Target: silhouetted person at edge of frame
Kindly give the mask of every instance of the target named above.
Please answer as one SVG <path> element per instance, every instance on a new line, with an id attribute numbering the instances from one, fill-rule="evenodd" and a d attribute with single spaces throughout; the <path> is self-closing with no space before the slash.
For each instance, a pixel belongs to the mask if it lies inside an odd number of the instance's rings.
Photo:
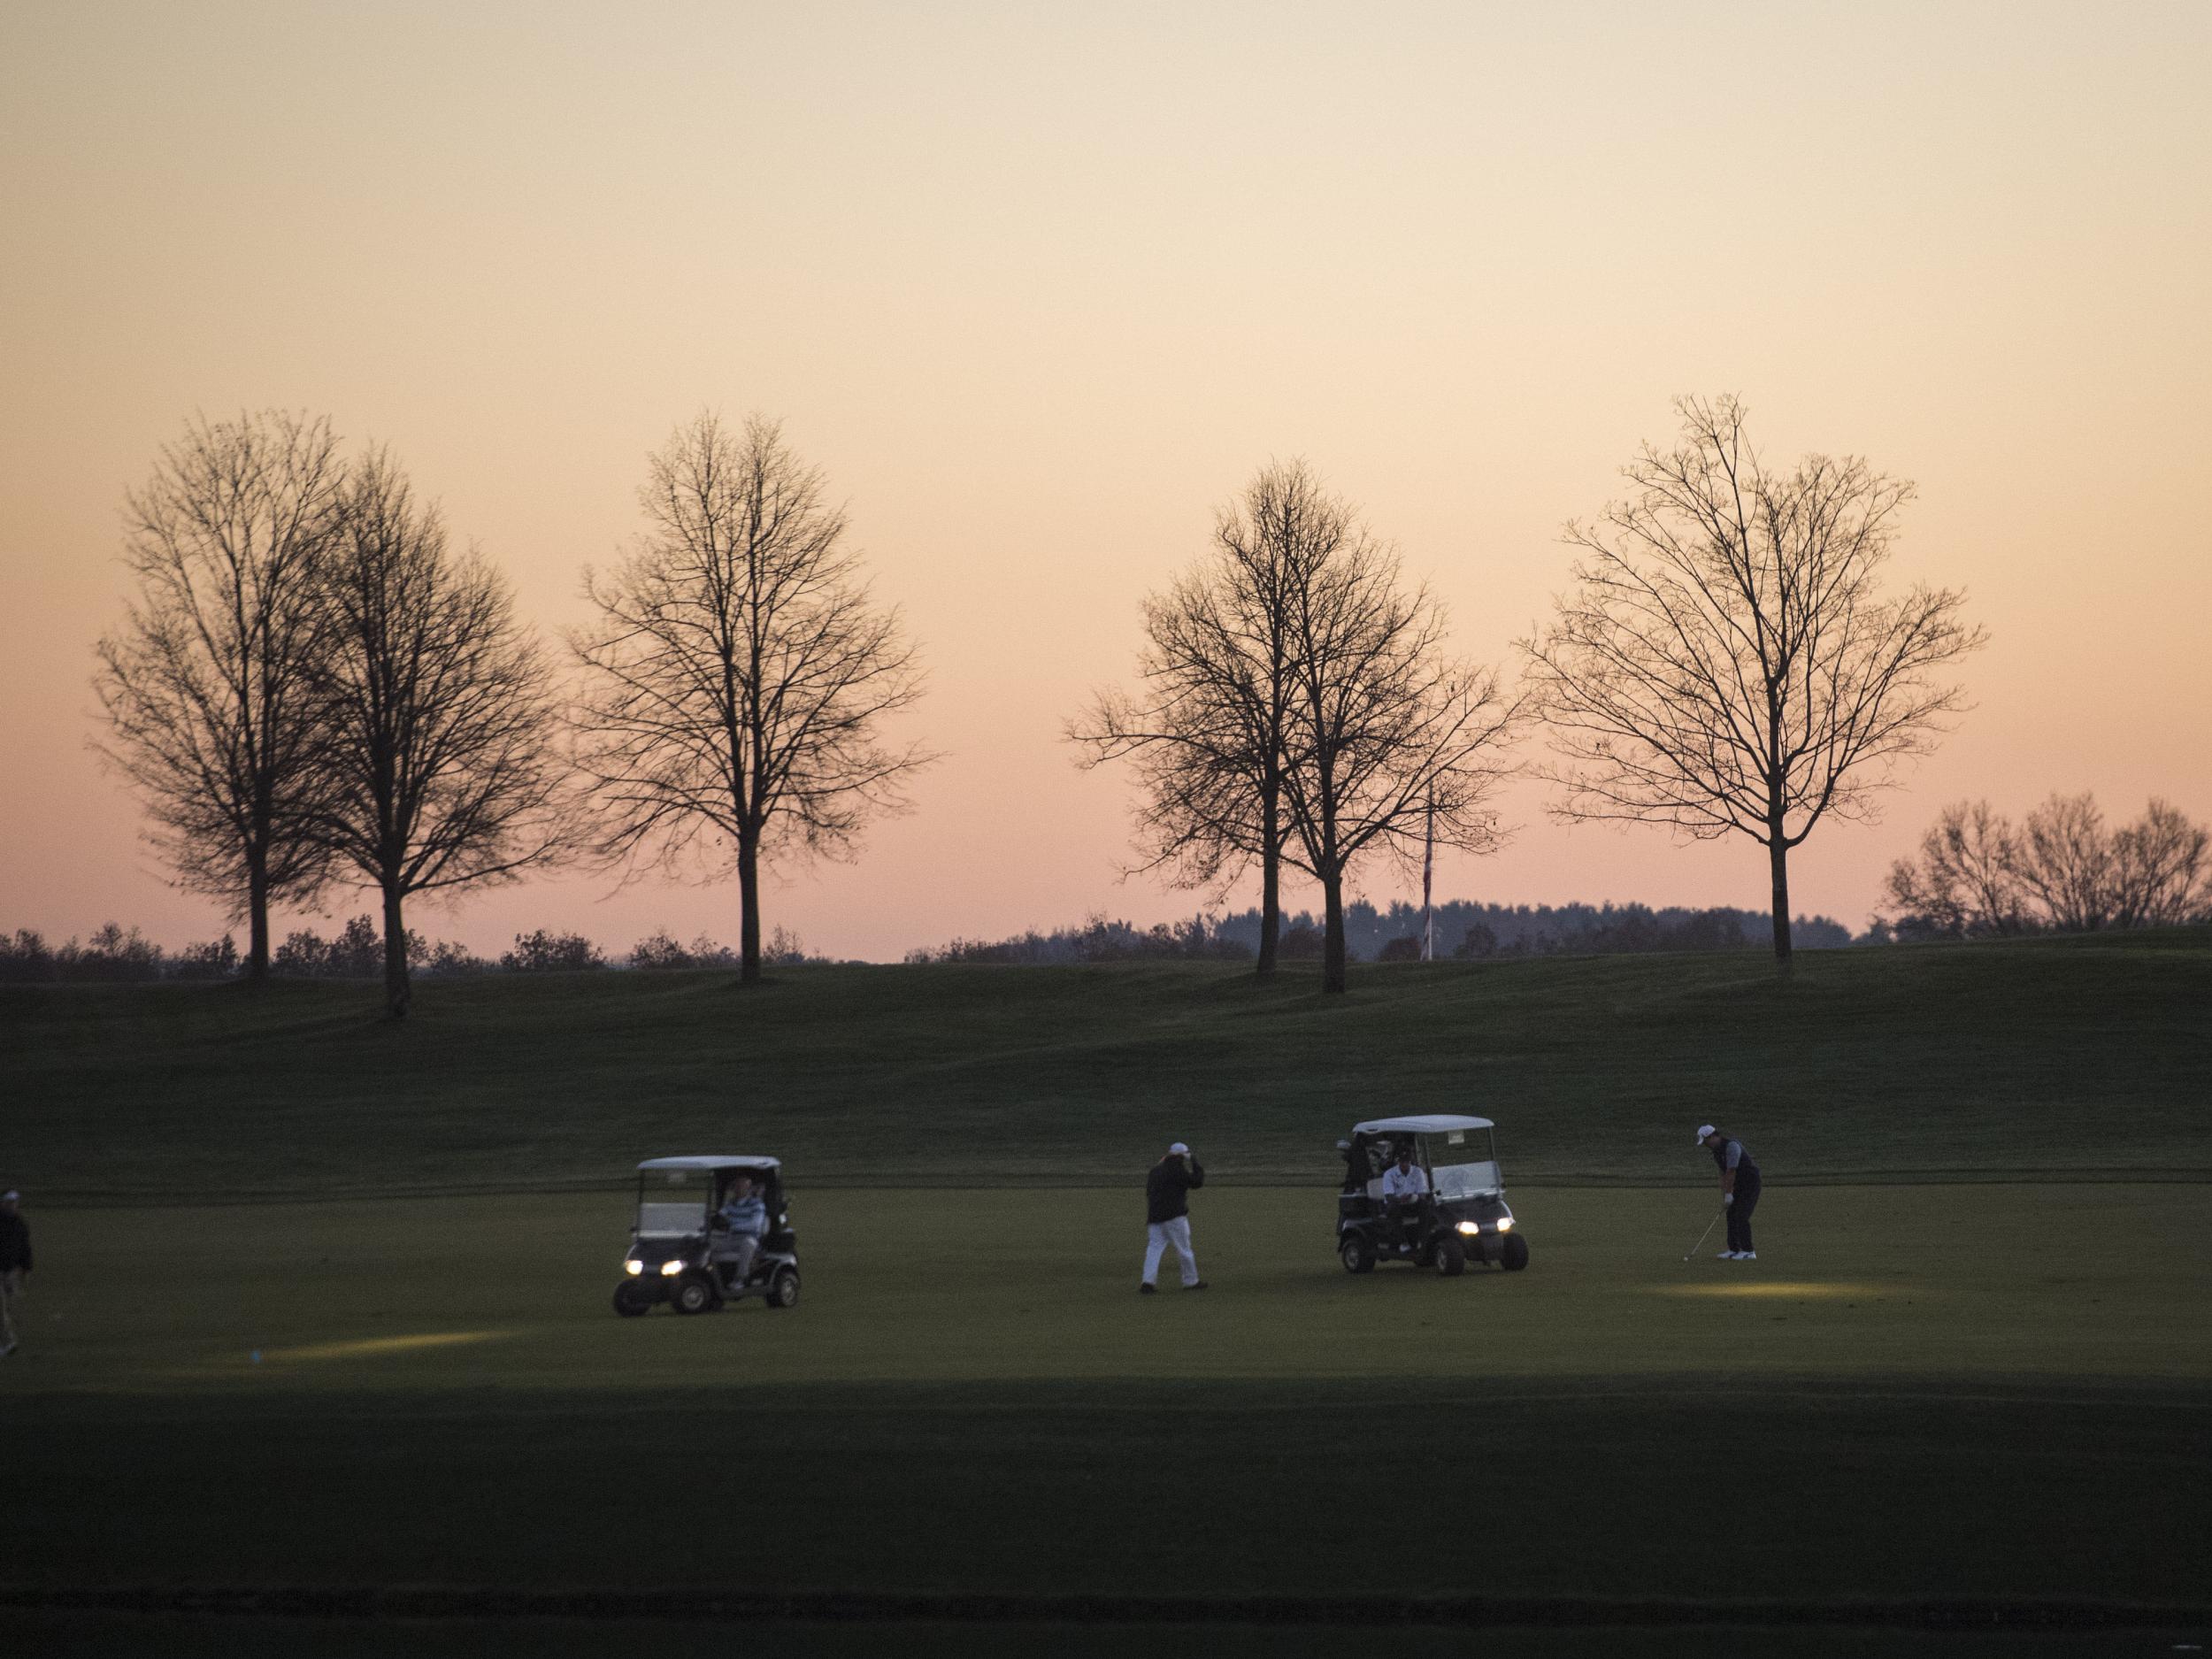
<path id="1" fill-rule="evenodd" d="M 1156 1279 L 1164 1249 L 1171 1244 L 1179 1256 L 1183 1288 L 1192 1290 L 1207 1288 L 1199 1274 L 1190 1240 L 1187 1194 L 1203 1184 L 1204 1171 L 1186 1144 L 1179 1141 L 1151 1168 L 1147 1176 L 1148 1240 L 1139 1294 L 1156 1294 Z"/>
<path id="2" fill-rule="evenodd" d="M 0 1359 L 12 1353 L 19 1345 L 13 1322 L 14 1304 L 25 1289 L 34 1263 L 29 1229 L 19 1212 L 19 1194 L 12 1189 L 0 1194 Z"/>
<path id="3" fill-rule="evenodd" d="M 1719 1260 L 1755 1260 L 1750 1219 L 1762 1189 L 1761 1171 L 1742 1141 L 1709 1123 L 1698 1130 L 1698 1141 L 1710 1152 L 1720 1172 L 1722 1200 L 1727 1217 L 1727 1248 L 1718 1254 Z"/>

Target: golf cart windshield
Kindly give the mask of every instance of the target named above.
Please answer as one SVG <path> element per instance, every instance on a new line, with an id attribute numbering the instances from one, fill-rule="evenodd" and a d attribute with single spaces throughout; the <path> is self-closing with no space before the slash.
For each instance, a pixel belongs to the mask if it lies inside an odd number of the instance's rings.
<path id="1" fill-rule="evenodd" d="M 710 1171 L 678 1169 L 641 1171 L 636 1230 L 639 1238 L 694 1236 L 705 1231 L 706 1207 L 712 1190 L 713 1177 Z"/>
<path id="2" fill-rule="evenodd" d="M 1432 1189 L 1438 1200 L 1447 1202 L 1463 1200 L 1501 1192 L 1502 1184 L 1499 1164 L 1494 1159 L 1480 1162 L 1436 1166 L 1433 1171 Z"/>

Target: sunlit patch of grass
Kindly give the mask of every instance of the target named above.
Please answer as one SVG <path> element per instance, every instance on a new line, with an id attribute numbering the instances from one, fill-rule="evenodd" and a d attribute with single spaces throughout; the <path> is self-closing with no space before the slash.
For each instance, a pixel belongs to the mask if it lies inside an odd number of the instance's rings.
<path id="1" fill-rule="evenodd" d="M 1656 1286 L 1657 1294 L 1685 1296 L 1740 1298 L 1820 1298 L 1874 1297 L 1881 1294 L 1878 1287 L 1867 1285 L 1801 1281 L 1752 1281 L 1747 1282 Z"/>
<path id="2" fill-rule="evenodd" d="M 265 1350 L 262 1356 L 269 1362 L 319 1361 L 371 1357 L 425 1349 L 446 1348 L 492 1340 L 511 1333 L 499 1331 L 477 1331 L 423 1333 L 332 1342 Z"/>

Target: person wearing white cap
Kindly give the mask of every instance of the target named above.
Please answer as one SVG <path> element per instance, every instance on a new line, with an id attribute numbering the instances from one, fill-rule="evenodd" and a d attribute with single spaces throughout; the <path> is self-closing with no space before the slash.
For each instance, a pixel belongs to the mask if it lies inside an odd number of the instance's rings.
<path id="1" fill-rule="evenodd" d="M 12 1354 L 19 1345 L 12 1317 L 14 1301 L 22 1293 L 33 1262 L 29 1229 L 17 1210 L 20 1194 L 12 1189 L 0 1194 L 0 1358 Z"/>
<path id="2" fill-rule="evenodd" d="M 1178 1141 L 1149 1171 L 1147 1177 L 1148 1237 L 1140 1294 L 1156 1294 L 1156 1279 L 1164 1250 L 1171 1245 L 1179 1256 L 1183 1288 L 1195 1290 L 1208 1287 L 1200 1277 L 1191 1243 L 1187 1193 L 1203 1185 L 1204 1171 L 1186 1144 Z"/>
<path id="3" fill-rule="evenodd" d="M 1698 1129 L 1698 1143 L 1709 1150 L 1720 1172 L 1722 1200 L 1727 1220 L 1727 1248 L 1717 1255 L 1724 1260 L 1755 1260 L 1750 1218 L 1762 1190 L 1761 1171 L 1744 1144 L 1738 1139 L 1708 1123 Z"/>

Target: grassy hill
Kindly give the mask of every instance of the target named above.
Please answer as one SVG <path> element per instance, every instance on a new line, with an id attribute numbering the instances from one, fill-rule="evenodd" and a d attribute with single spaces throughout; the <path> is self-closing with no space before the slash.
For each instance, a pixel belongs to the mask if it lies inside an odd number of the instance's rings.
<path id="1" fill-rule="evenodd" d="M 1776 1180 L 2045 1172 L 2212 1179 L 2212 933 L 1808 953 L 1787 985 L 1756 952 L 1361 967 L 1349 997 L 1325 1002 L 1302 971 L 1265 986 L 1238 967 L 1176 964 L 1082 968 L 833 967 L 791 970 L 749 994 L 723 973 L 501 976 L 425 985 L 405 1025 L 387 1025 L 368 985 L 19 987 L 0 990 L 0 1177 L 56 1200 L 481 1190 L 611 1182 L 640 1156 L 677 1150 L 777 1151 L 802 1184 L 1128 1180 L 1168 1138 L 1189 1139 L 1223 1179 L 1328 1180 L 1333 1139 L 1356 1119 L 1396 1110 L 1469 1110 L 1497 1118 L 1509 1178 L 1655 1182 L 1709 1179 L 1688 1136 L 1707 1118 L 1742 1132 Z"/>

